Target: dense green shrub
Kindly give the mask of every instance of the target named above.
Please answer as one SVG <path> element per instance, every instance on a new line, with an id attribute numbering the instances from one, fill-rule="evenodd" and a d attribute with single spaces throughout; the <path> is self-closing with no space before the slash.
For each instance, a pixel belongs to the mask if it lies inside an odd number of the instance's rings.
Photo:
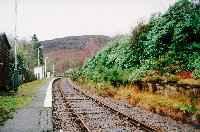
<path id="1" fill-rule="evenodd" d="M 198 110 L 197 109 L 194 105 L 184 104 L 180 104 L 182 105 L 178 105 L 176 106 L 177 108 L 185 113 L 194 113 Z"/>
<path id="2" fill-rule="evenodd" d="M 8 75 L 7 86 L 6 90 L 9 91 L 13 91 L 11 90 L 17 91 L 17 87 L 21 84 L 25 82 L 29 82 L 35 80 L 36 80 L 35 76 L 31 70 L 27 68 L 27 65 L 25 61 L 26 61 L 25 56 L 23 53 L 24 52 L 18 52 L 17 57 L 17 70 L 15 70 L 15 67 L 14 56 L 15 55 L 11 54 L 9 64 L 9 68 L 8 66 L 9 70 Z"/>
<path id="3" fill-rule="evenodd" d="M 26 71 L 22 74 L 24 74 L 24 78 L 23 82 L 25 83 L 30 82 L 36 80 L 36 78 L 33 72 L 29 70 L 24 70 Z"/>
<path id="4" fill-rule="evenodd" d="M 140 50 L 142 55 L 142 59 L 140 56 L 140 60 L 144 60 L 147 59 L 164 57 L 165 61 L 162 61 L 162 63 L 167 63 L 168 66 L 169 64 L 176 65 L 180 65 L 179 70 L 185 69 L 192 70 L 187 67 L 189 60 L 189 58 L 196 52 L 199 56 L 200 46 L 200 6 L 195 6 L 190 2 L 187 0 L 181 0 L 171 7 L 169 9 L 165 14 L 152 18 L 145 33 L 139 37 L 138 42 L 140 46 L 142 49 Z"/>
<path id="5" fill-rule="evenodd" d="M 116 39 L 110 42 L 107 47 L 100 52 L 94 57 L 89 60 L 79 71 L 79 74 L 74 78 L 78 78 L 80 76 L 93 81 L 97 83 L 102 82 L 110 82 L 112 85 L 125 84 L 125 83 L 140 80 L 146 76 L 149 72 L 154 71 L 158 71 L 162 75 L 167 73 L 171 74 L 175 74 L 179 72 L 186 71 L 193 72 L 193 76 L 196 78 L 200 78 L 200 5 L 195 5 L 188 0 L 180 0 L 172 6 L 163 14 L 159 14 L 152 17 L 149 23 L 145 24 L 140 22 L 137 27 L 133 30 L 131 36 L 123 36 Z"/>

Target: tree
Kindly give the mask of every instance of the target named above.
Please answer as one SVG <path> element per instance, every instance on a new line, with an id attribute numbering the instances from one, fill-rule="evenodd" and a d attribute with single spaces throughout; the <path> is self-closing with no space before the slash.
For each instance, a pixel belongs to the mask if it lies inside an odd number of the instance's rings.
<path id="1" fill-rule="evenodd" d="M 39 51 L 39 60 L 40 64 L 44 64 L 43 57 L 42 49 L 41 48 L 41 44 L 38 39 L 35 33 L 32 37 L 33 50 L 34 58 L 35 56 L 34 63 L 36 67 L 37 65 L 38 59 L 37 61 L 38 57 L 38 49 Z"/>

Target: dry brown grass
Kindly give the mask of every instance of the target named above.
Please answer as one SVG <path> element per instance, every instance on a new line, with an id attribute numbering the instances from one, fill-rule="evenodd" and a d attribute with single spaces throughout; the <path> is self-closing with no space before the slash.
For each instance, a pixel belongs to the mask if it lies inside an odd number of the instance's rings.
<path id="1" fill-rule="evenodd" d="M 150 92 L 139 91 L 137 87 L 132 85 L 123 86 L 116 88 L 109 85 L 94 85 L 94 84 L 90 82 L 91 83 L 79 83 L 83 89 L 84 88 L 85 88 L 90 91 L 94 94 L 105 97 L 111 97 L 117 100 L 125 100 L 129 102 L 129 104 L 133 105 L 134 106 L 138 106 L 150 111 L 161 114 L 162 115 L 166 115 L 171 117 L 176 120 L 179 120 L 184 121 L 193 113 L 189 113 L 181 110 L 176 106 L 180 106 L 184 104 L 191 105 L 192 105 L 191 98 L 182 95 L 166 96 L 161 95 L 152 93 Z M 199 111 L 200 109 L 200 102 L 198 99 L 195 104 L 193 104 Z"/>
<path id="2" fill-rule="evenodd" d="M 183 84 L 197 85 L 200 85 L 200 79 L 197 80 L 193 79 L 182 79 L 178 81 L 178 83 Z"/>

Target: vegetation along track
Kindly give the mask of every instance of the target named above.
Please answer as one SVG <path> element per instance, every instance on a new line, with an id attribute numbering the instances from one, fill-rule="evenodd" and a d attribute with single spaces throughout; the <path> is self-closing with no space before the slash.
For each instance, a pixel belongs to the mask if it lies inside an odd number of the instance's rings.
<path id="1" fill-rule="evenodd" d="M 97 132 L 101 131 L 110 132 L 123 132 L 123 131 L 127 132 L 138 131 L 145 132 L 160 131 L 160 129 L 154 128 L 150 126 L 144 124 L 136 120 L 131 118 L 120 112 L 104 104 L 93 97 L 87 95 L 82 91 L 79 89 L 72 86 L 68 80 L 64 79 L 59 79 L 54 82 L 53 87 L 53 117 L 54 131 L 80 131 Z"/>

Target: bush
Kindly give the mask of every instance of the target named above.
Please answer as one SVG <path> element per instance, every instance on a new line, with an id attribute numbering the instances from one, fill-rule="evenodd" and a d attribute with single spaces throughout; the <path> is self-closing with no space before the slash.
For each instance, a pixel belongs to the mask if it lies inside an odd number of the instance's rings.
<path id="1" fill-rule="evenodd" d="M 200 69 L 196 69 L 193 71 L 193 75 L 194 77 L 199 79 L 200 77 Z"/>
<path id="2" fill-rule="evenodd" d="M 177 108 L 185 113 L 194 113 L 198 110 L 197 109 L 194 105 L 186 104 L 183 104 L 175 106 L 177 107 Z"/>
<path id="3" fill-rule="evenodd" d="M 79 71 L 80 72 L 73 77 L 77 78 L 80 76 L 93 81 L 96 83 L 109 82 L 113 85 L 123 84 L 128 82 L 132 82 L 143 79 L 147 74 L 149 72 L 154 71 L 158 71 L 161 76 L 166 73 L 173 74 L 175 75 L 184 71 L 189 72 L 193 72 L 193 76 L 196 78 L 200 78 L 200 57 L 200 15 L 200 5 L 193 6 L 193 3 L 188 0 L 182 0 L 177 2 L 172 6 L 168 10 L 166 13 L 153 16 L 148 24 L 140 23 L 135 28 L 132 32 L 132 36 L 124 36 L 117 38 L 112 41 L 101 51 L 94 57 L 89 60 Z M 176 78 L 171 78 L 171 80 L 176 80 Z"/>
<path id="4" fill-rule="evenodd" d="M 29 82 L 36 80 L 36 78 L 32 71 L 26 70 L 24 73 L 24 83 Z"/>

